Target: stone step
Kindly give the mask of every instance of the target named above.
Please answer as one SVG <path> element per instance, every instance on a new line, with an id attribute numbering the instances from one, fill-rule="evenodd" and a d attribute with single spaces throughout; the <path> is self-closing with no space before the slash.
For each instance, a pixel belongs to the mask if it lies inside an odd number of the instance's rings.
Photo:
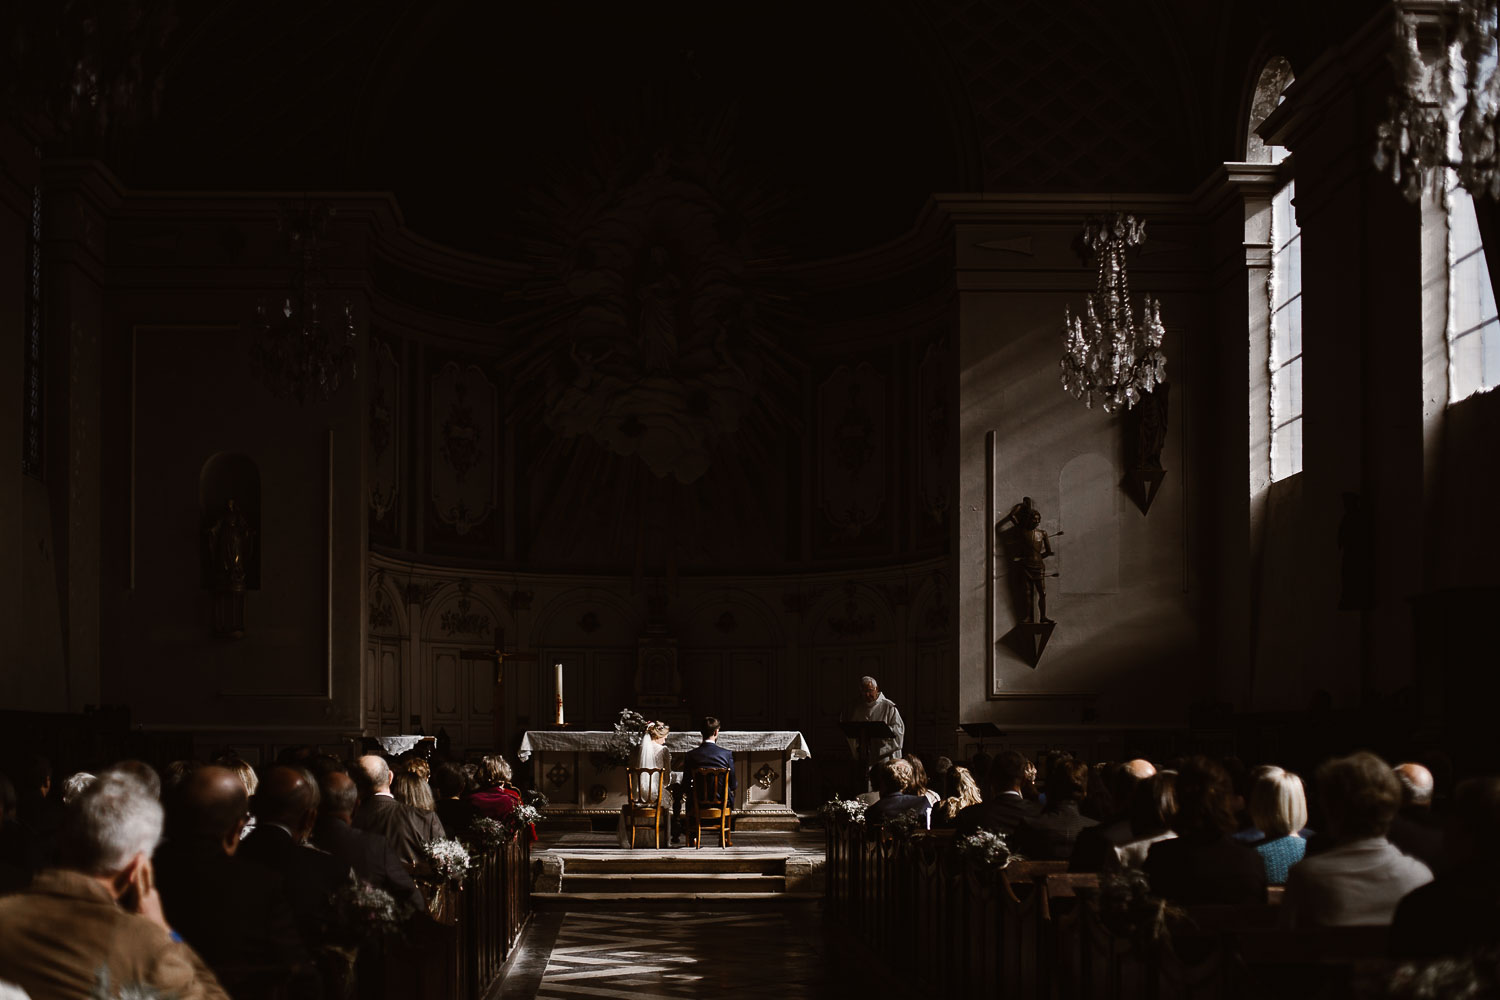
<path id="1" fill-rule="evenodd" d="M 699 893 L 685 891 L 681 892 L 533 892 L 531 898 L 534 905 L 540 910 L 576 908 L 582 902 L 609 908 L 638 905 L 655 907 L 701 906 L 720 909 L 726 906 L 741 906 L 816 905 L 825 897 L 819 892 L 761 892 Z"/>
<path id="2" fill-rule="evenodd" d="M 787 855 L 775 855 L 762 857 L 713 855 L 699 852 L 676 851 L 669 853 L 653 852 L 639 854 L 623 852 L 600 856 L 562 856 L 564 874 L 570 876 L 577 874 L 640 874 L 653 872 L 674 873 L 781 875 L 786 871 Z"/>
<path id="3" fill-rule="evenodd" d="M 592 874 L 576 874 L 565 870 L 561 886 L 564 894 L 595 893 L 688 893 L 692 894 L 751 893 L 783 893 L 787 881 L 783 875 L 719 873 L 671 872 Z"/>

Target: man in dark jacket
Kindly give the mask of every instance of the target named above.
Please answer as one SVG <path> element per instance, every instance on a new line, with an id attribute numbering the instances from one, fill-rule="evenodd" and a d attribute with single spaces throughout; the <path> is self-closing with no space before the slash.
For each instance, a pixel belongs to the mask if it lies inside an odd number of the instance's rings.
<path id="1" fill-rule="evenodd" d="M 1035 769 L 1029 760 L 1017 751 L 1004 751 L 994 759 L 986 773 L 983 801 L 959 811 L 955 821 L 957 837 L 969 836 L 981 829 L 1010 836 L 1027 820 L 1036 817 L 1042 809 L 1037 803 L 1024 797 L 1022 793 Z"/>
<path id="2" fill-rule="evenodd" d="M 382 835 L 353 828 L 350 823 L 357 804 L 357 789 L 349 775 L 341 771 L 325 773 L 319 782 L 320 805 L 311 840 L 314 846 L 328 853 L 342 863 L 349 865 L 360 879 L 390 894 L 397 902 L 414 910 L 423 907 L 423 899 L 409 874 Z"/>
<path id="3" fill-rule="evenodd" d="M 709 716 L 704 718 L 700 730 L 703 742 L 684 756 L 682 771 L 682 798 L 686 800 L 690 814 L 695 811 L 694 784 L 693 770 L 703 768 L 728 768 L 728 805 L 732 809 L 735 803 L 735 792 L 737 788 L 737 779 L 732 752 L 717 744 L 721 724 L 717 718 Z M 709 799 L 716 799 L 715 790 L 705 790 L 705 803 Z"/>
<path id="4" fill-rule="evenodd" d="M 1057 761 L 1048 773 L 1046 783 L 1047 805 L 1040 813 L 1025 820 L 1016 833 L 1014 845 L 1019 854 L 1034 860 L 1065 860 L 1071 857 L 1075 843 L 1082 830 L 1097 825 L 1096 821 L 1082 815 L 1080 808 L 1087 786 L 1090 769 L 1085 762 L 1074 759 Z"/>
<path id="5" fill-rule="evenodd" d="M 352 827 L 381 835 L 409 871 L 426 870 L 427 864 L 424 848 L 426 844 L 446 836 L 443 826 L 435 813 L 422 812 L 396 800 L 390 792 L 392 774 L 388 763 L 379 755 L 366 755 L 358 760 L 362 782 L 368 790 L 365 799 L 353 816 Z"/>
<path id="6" fill-rule="evenodd" d="M 309 951 L 316 952 L 328 940 L 333 918 L 333 895 L 349 882 L 351 868 L 328 854 L 305 844 L 317 818 L 319 799 L 318 788 L 311 775 L 303 769 L 279 765 L 271 769 L 259 785 L 252 804 L 257 820 L 255 830 L 243 840 L 237 852 L 244 860 L 280 874 L 298 928 Z"/>
<path id="7" fill-rule="evenodd" d="M 287 903 L 280 876 L 248 863 L 236 856 L 248 812 L 245 785 L 233 771 L 215 766 L 197 768 L 167 795 L 166 841 L 158 848 L 153 862 L 168 922 L 204 959 L 233 998 L 245 1000 L 262 997 L 316 998 L 321 994 L 318 976 Z"/>

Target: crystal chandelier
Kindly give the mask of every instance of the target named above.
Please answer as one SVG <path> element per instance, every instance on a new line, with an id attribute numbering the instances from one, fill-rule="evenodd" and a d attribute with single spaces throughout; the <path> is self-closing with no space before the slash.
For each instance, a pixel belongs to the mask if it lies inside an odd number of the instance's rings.
<path id="1" fill-rule="evenodd" d="M 1165 379 L 1165 357 L 1161 347 L 1164 334 L 1159 301 L 1143 296 L 1143 311 L 1139 326 L 1133 318 L 1124 252 L 1144 242 L 1144 221 L 1126 213 L 1088 222 L 1082 240 L 1098 261 L 1097 284 L 1081 315 L 1074 315 L 1065 306 L 1065 353 L 1060 363 L 1062 385 L 1076 398 L 1082 398 L 1091 409 L 1096 396 L 1108 413 L 1130 408 Z"/>
<path id="2" fill-rule="evenodd" d="M 289 290 L 271 307 L 263 299 L 257 306 L 253 323 L 254 339 L 251 350 L 252 371 L 273 394 L 303 403 L 310 396 L 327 401 L 345 381 L 356 378 L 355 327 L 351 302 L 346 299 L 334 306 L 330 317 L 326 305 L 320 312 L 320 300 L 326 294 L 328 281 L 318 262 L 318 242 L 332 213 L 326 206 L 307 205 L 284 210 L 278 227 L 289 249 L 298 257 Z"/>
<path id="3" fill-rule="evenodd" d="M 1396 4 L 1396 34 L 1392 57 L 1397 83 L 1385 120 L 1378 125 L 1374 162 L 1378 171 L 1387 172 L 1409 200 L 1417 201 L 1428 184 L 1435 195 L 1442 192 L 1443 167 L 1454 169 L 1460 185 L 1477 197 L 1500 198 L 1500 137 L 1497 133 L 1497 114 L 1500 110 L 1500 78 L 1496 62 L 1500 0 L 1459 0 L 1445 4 Z"/>

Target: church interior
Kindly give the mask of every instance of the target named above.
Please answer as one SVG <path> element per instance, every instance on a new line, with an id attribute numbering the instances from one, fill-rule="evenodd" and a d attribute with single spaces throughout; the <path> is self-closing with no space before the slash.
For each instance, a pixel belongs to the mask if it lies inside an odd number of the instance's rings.
<path id="1" fill-rule="evenodd" d="M 757 950 L 795 936 L 790 989 L 733 964 L 747 994 L 842 995 L 901 943 L 818 818 L 820 805 L 866 789 L 844 727 L 868 677 L 900 712 L 906 752 L 927 762 L 1069 755 L 1089 763 L 1208 755 L 1300 771 L 1357 750 L 1430 764 L 1441 782 L 1500 772 L 1490 713 L 1500 692 L 1491 615 L 1500 603 L 1500 333 L 1488 260 L 1500 261 L 1500 169 L 1458 116 L 1415 176 L 1416 139 L 1389 131 L 1425 114 L 1413 61 L 1456 60 L 1462 30 L 1494 40 L 1494 4 L 1478 0 L 1053 0 L 845 0 L 771 5 L 187 0 L 83 0 L 8 8 L 0 133 L 0 400 L 0 749 L 8 762 L 44 754 L 58 779 L 119 760 L 241 759 L 261 773 L 301 752 L 348 760 L 415 735 L 435 761 L 506 756 L 518 787 L 563 809 L 526 850 L 546 881 L 570 842 L 603 880 L 621 801 L 595 745 L 562 737 L 614 733 L 631 710 L 696 742 L 705 715 L 732 733 L 786 736 L 739 780 L 748 807 L 723 860 L 782 845 L 791 905 L 680 903 Z M 490 971 L 419 995 L 565 996 L 581 978 L 598 995 L 704 995 L 710 985 L 567 962 L 622 935 L 620 903 L 537 881 Z M 896 972 L 956 990 L 1067 997 L 1076 981 L 935 978 L 887 956 Z M 657 902 L 642 919 L 648 936 L 679 901 Z M 792 893 L 804 857 L 816 856 L 818 877 Z M 720 939 L 699 925 L 679 956 Z"/>

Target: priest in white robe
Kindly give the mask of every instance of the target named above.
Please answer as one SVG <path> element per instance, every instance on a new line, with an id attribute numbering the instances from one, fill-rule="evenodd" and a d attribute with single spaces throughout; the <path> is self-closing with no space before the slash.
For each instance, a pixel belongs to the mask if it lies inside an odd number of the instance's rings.
<path id="1" fill-rule="evenodd" d="M 896 706 L 880 691 L 878 683 L 873 677 L 866 676 L 861 678 L 862 698 L 842 715 L 842 721 L 852 722 L 875 721 L 886 723 L 892 729 L 893 737 L 872 742 L 870 746 L 870 765 L 901 756 L 904 737 L 904 723 Z M 850 738 L 849 743 L 852 754 L 859 760 L 860 750 L 858 741 Z"/>

